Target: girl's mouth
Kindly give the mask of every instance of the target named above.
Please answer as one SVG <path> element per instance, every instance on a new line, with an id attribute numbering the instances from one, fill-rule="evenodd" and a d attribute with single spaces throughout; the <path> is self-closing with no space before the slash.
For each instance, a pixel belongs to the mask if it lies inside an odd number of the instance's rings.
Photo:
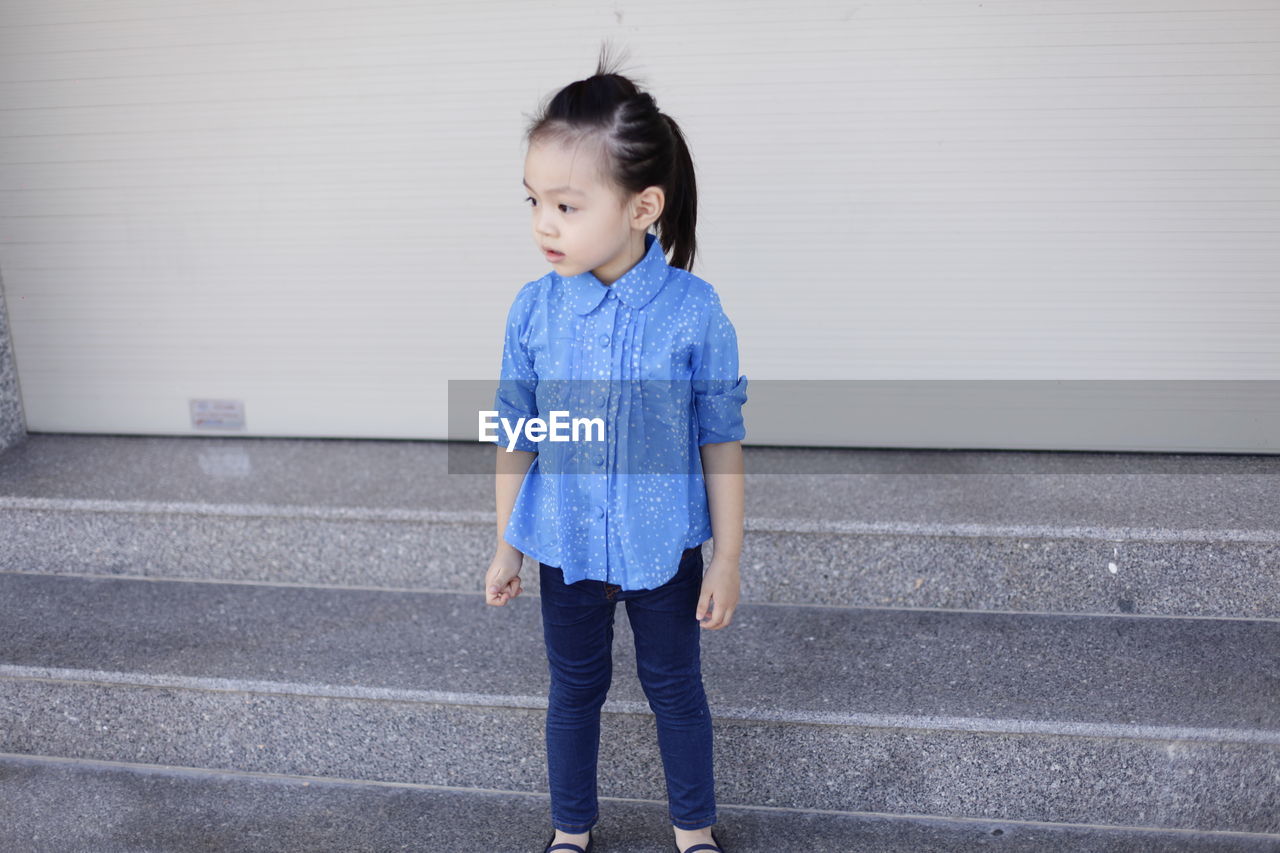
<path id="1" fill-rule="evenodd" d="M 544 250 L 544 253 L 547 259 L 551 261 L 556 261 L 560 260 L 564 257 L 563 253 L 558 252 L 551 250 Z"/>

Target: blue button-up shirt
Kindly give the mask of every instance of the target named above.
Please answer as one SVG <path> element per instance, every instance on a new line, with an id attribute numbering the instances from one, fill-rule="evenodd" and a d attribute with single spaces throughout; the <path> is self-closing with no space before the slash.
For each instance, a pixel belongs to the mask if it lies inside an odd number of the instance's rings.
<path id="1" fill-rule="evenodd" d="M 587 579 L 606 581 L 627 590 L 656 588 L 675 575 L 682 551 L 712 538 L 712 530 L 699 446 L 745 438 L 741 409 L 746 400 L 747 376 L 738 374 L 737 335 L 714 288 L 696 275 L 668 264 L 661 243 L 649 232 L 643 259 L 608 286 L 589 271 L 568 278 L 552 271 L 520 288 L 509 311 L 495 409 L 514 428 L 521 417 L 550 419 L 552 410 L 571 411 L 575 417 L 599 417 L 606 423 L 603 440 L 535 441 L 519 431 L 512 447 L 538 453 L 526 474 L 502 538 L 517 550 L 563 572 L 565 584 Z M 499 425 L 497 442 L 508 447 L 508 433 Z"/>

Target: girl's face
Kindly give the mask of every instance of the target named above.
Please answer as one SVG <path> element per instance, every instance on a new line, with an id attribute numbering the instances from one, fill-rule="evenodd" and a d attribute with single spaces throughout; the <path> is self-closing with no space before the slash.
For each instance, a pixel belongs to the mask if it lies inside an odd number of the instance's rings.
<path id="1" fill-rule="evenodd" d="M 526 157 L 523 181 L 531 208 L 533 236 L 541 254 L 561 276 L 570 277 L 589 270 L 604 284 L 610 285 L 643 257 L 645 233 L 662 210 L 662 189 L 654 186 L 627 199 L 621 197 L 618 190 L 602 178 L 598 151 L 592 146 L 570 146 L 550 142 L 531 145 Z"/>

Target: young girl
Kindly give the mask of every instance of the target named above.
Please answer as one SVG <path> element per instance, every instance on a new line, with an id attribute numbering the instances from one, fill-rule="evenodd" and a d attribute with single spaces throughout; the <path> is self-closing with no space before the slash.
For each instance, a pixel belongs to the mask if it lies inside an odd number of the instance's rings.
<path id="1" fill-rule="evenodd" d="M 728 627 L 740 593 L 739 559 L 743 534 L 742 404 L 746 402 L 746 375 L 738 376 L 737 336 L 713 287 L 690 272 L 695 250 L 696 194 L 692 160 L 678 125 L 629 79 L 606 69 L 603 54 L 594 75 L 560 90 L 527 129 L 523 189 L 531 206 L 534 241 L 553 270 L 519 290 L 509 311 L 496 409 L 509 426 L 577 406 L 609 425 L 600 441 L 550 442 L 536 432 L 499 427 L 496 474 L 497 548 L 485 579 L 487 604 L 501 606 L 519 595 L 523 554 L 539 560 L 541 607 L 550 675 L 546 735 L 553 835 L 543 852 L 591 853 L 598 808 L 596 790 L 600 711 L 611 684 L 614 604 L 625 600 L 635 642 L 638 674 L 655 718 L 677 853 L 728 853 L 711 830 L 716 821 L 710 714 L 700 675 L 700 630 Z M 714 556 L 704 571 L 701 544 L 714 537 Z M 568 394 L 548 380 L 567 380 Z"/>

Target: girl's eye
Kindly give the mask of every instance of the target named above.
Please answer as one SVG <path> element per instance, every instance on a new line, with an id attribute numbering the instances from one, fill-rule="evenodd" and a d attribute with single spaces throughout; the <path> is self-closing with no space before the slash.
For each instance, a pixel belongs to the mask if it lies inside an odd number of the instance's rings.
<path id="1" fill-rule="evenodd" d="M 566 213 L 577 209 L 573 207 L 565 204 L 560 204 L 559 207 L 565 209 Z M 536 200 L 531 197 L 526 197 L 524 200 L 531 203 L 534 208 L 537 205 Z"/>

